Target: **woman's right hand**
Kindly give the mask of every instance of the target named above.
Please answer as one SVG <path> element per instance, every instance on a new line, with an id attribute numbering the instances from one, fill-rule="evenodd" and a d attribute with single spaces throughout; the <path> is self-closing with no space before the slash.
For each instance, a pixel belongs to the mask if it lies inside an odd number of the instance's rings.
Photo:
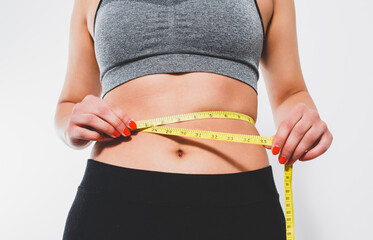
<path id="1" fill-rule="evenodd" d="M 137 127 L 135 121 L 120 109 L 109 102 L 94 95 L 87 95 L 81 102 L 76 104 L 73 109 L 69 119 L 68 126 L 65 131 L 65 136 L 71 145 L 77 148 L 80 148 L 86 145 L 91 141 L 102 141 L 108 138 L 116 138 L 122 135 L 126 137 L 130 136 L 131 134 L 130 130 L 135 130 Z"/>

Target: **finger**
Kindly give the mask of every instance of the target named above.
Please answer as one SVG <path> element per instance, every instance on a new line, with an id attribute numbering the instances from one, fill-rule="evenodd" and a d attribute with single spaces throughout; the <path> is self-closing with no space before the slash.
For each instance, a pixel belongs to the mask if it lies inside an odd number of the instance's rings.
<path id="1" fill-rule="evenodd" d="M 312 126 L 312 121 L 308 120 L 310 118 L 302 117 L 295 125 L 291 131 L 285 143 L 282 148 L 281 152 L 279 156 L 279 162 L 282 164 L 290 164 L 289 161 L 291 159 L 294 152 L 301 141 L 305 134 Z M 284 161 L 285 158 L 285 163 Z"/>
<path id="2" fill-rule="evenodd" d="M 318 144 L 315 147 L 308 151 L 307 152 L 303 157 L 298 160 L 302 161 L 307 161 L 315 158 L 326 152 L 327 150 L 330 146 L 333 138 L 332 137 L 331 133 L 328 131 L 322 135 L 320 140 Z"/>
<path id="3" fill-rule="evenodd" d="M 101 134 L 96 131 L 76 125 L 72 129 L 69 133 L 70 138 L 75 139 L 87 140 L 91 140 L 96 141 L 102 140 L 105 138 Z"/>
<path id="4" fill-rule="evenodd" d="M 84 113 L 86 114 L 80 114 L 78 118 L 72 120 L 74 124 L 75 124 L 82 127 L 88 126 L 87 129 L 90 129 L 98 131 L 114 138 L 115 138 L 120 136 L 119 132 L 111 125 L 107 122 L 101 118 L 94 114 L 88 113 Z"/>
<path id="5" fill-rule="evenodd" d="M 303 154 L 299 157 L 299 161 L 300 160 L 304 157 L 302 156 L 305 156 L 305 154 L 317 145 L 321 139 L 321 136 L 309 149 L 305 150 Z"/>
<path id="6" fill-rule="evenodd" d="M 96 115 L 107 122 L 108 123 L 122 135 L 127 136 L 131 135 L 131 134 L 124 122 L 112 111 L 106 101 L 99 101 L 99 103 L 95 105 L 91 105 L 87 107 L 86 111 L 88 111 Z"/>
<path id="7" fill-rule="evenodd" d="M 316 146 L 319 140 L 318 140 L 309 148 L 304 150 L 304 151 L 299 158 L 295 158 L 293 155 L 291 158 L 293 160 L 289 160 L 286 164 L 292 165 L 293 164 L 304 155 L 311 149 L 315 146 Z"/>
<path id="8" fill-rule="evenodd" d="M 321 121 L 319 121 L 317 126 L 316 126 L 312 129 L 315 130 L 315 135 L 312 137 L 317 138 L 317 140 L 313 142 L 312 146 L 309 148 L 304 152 L 302 154 L 299 158 L 299 160 L 303 160 L 304 157 L 308 151 L 309 151 L 318 145 L 323 135 L 324 134 L 329 131 L 325 122 Z"/>
<path id="9" fill-rule="evenodd" d="M 312 126 L 305 134 L 299 143 L 296 147 L 291 157 L 286 163 L 287 164 L 292 164 L 302 156 L 305 152 L 309 150 L 313 147 L 317 145 L 317 143 L 320 139 L 324 131 L 322 128 L 316 126 Z"/>
<path id="10" fill-rule="evenodd" d="M 131 117 L 127 114 L 120 108 L 116 106 L 112 103 L 108 101 L 105 100 L 105 101 L 108 105 L 111 110 L 112 110 L 114 114 L 116 114 L 118 118 L 120 118 L 125 125 L 125 126 L 131 130 L 136 130 L 137 128 L 137 126 L 133 118 Z"/>
<path id="11" fill-rule="evenodd" d="M 292 109 L 292 110 L 289 114 L 290 117 L 285 119 L 281 122 L 275 135 L 273 139 L 272 148 L 272 154 L 277 155 L 283 147 L 291 131 L 297 122 L 301 119 L 303 115 L 303 111 L 299 110 L 299 106 Z"/>

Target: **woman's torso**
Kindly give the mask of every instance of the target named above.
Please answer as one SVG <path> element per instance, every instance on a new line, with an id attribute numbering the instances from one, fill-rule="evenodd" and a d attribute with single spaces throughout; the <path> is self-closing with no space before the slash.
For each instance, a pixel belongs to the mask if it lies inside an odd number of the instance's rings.
<path id="1" fill-rule="evenodd" d="M 133 168 L 169 172 L 192 173 L 227 173 L 247 171 L 262 168 L 269 165 L 268 158 L 265 148 L 260 145 L 249 144 L 185 137 L 165 135 L 133 131 L 131 137 L 120 137 L 109 141 L 97 142 L 93 145 L 90 158 L 99 161 L 114 165 Z M 155 74 L 143 76 L 116 87 L 105 95 L 104 99 L 111 102 L 119 107 L 136 121 L 171 115 L 201 111 L 218 110 L 239 112 L 249 115 L 256 121 L 257 115 L 257 95 L 253 88 L 244 83 L 229 77 L 209 72 L 192 72 L 179 74 Z M 202 119 L 170 124 L 166 126 L 256 135 L 260 135 L 255 126 L 247 122 L 230 119 Z M 262 2 L 257 1 L 261 11 L 265 29 L 270 17 L 271 1 Z M 88 29 L 92 34 L 94 14 L 99 0 L 93 0 L 87 15 Z"/>

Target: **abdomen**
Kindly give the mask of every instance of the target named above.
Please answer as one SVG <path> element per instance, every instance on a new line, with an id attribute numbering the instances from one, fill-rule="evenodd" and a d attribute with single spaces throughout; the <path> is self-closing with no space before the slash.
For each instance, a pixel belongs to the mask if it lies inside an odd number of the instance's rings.
<path id="1" fill-rule="evenodd" d="M 268 166 L 268 158 L 265 148 L 260 145 L 249 144 L 157 134 L 133 131 L 131 137 L 121 137 L 104 142 L 96 142 L 93 147 L 90 158 L 103 162 L 119 166 L 169 172 L 194 173 L 224 173 L 239 172 L 257 169 Z M 104 98 L 119 107 L 136 121 L 171 115 L 194 112 L 215 110 L 239 112 L 249 115 L 256 121 L 257 107 L 257 96 L 255 90 L 248 85 L 230 77 L 206 72 L 195 72 L 182 74 L 153 74 L 137 78 L 119 86 L 107 93 Z M 229 119 L 201 119 L 170 124 L 166 126 L 255 135 L 260 135 L 254 125 L 244 121 Z"/>

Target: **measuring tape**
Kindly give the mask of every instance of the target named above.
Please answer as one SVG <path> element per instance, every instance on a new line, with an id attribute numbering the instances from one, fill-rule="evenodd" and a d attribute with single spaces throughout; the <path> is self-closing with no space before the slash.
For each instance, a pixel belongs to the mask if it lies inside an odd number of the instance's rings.
<path id="1" fill-rule="evenodd" d="M 255 135 L 237 134 L 221 132 L 203 130 L 179 128 L 163 126 L 158 126 L 161 125 L 186 121 L 200 119 L 205 119 L 220 118 L 243 120 L 255 125 L 255 121 L 248 115 L 236 112 L 226 111 L 203 111 L 201 112 L 196 112 L 169 116 L 145 120 L 135 121 L 137 126 L 138 131 L 148 132 L 160 134 L 182 136 L 215 140 L 227 141 L 272 146 L 273 137 L 268 137 Z M 292 184 L 291 186 L 292 178 L 292 165 L 285 164 L 284 167 L 285 207 L 286 229 L 286 240 L 294 240 L 294 222 L 293 207 Z"/>

